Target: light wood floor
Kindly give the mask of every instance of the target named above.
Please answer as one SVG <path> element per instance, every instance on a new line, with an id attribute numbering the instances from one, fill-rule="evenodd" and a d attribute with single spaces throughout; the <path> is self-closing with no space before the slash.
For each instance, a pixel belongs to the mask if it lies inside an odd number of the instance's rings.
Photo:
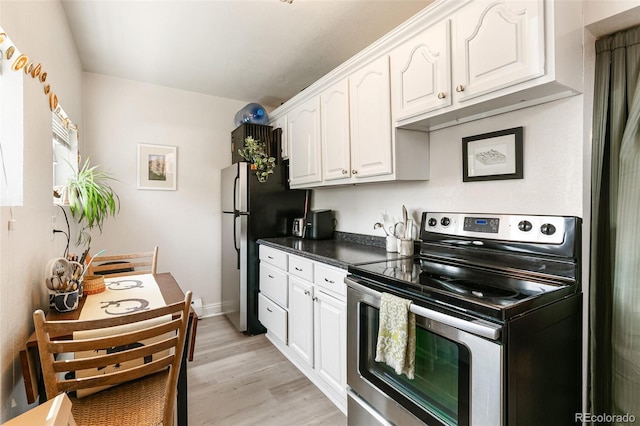
<path id="1" fill-rule="evenodd" d="M 248 337 L 238 332 L 223 315 L 199 320 L 197 330 L 197 339 L 193 362 L 188 363 L 188 409 L 190 426 L 211 425 L 229 425 L 233 426 L 248 425 L 273 426 L 290 425 L 294 426 L 310 425 L 343 426 L 347 424 L 346 417 L 323 394 L 262 335 Z"/>

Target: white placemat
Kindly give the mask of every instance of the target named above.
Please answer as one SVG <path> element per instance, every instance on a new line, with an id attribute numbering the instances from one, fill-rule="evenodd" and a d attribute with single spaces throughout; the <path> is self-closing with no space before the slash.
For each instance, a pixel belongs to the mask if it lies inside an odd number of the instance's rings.
<path id="1" fill-rule="evenodd" d="M 152 273 L 112 278 L 105 278 L 105 291 L 99 293 L 86 296 L 86 300 L 79 317 L 80 320 L 97 319 L 128 314 L 160 307 L 166 305 L 165 301 Z"/>

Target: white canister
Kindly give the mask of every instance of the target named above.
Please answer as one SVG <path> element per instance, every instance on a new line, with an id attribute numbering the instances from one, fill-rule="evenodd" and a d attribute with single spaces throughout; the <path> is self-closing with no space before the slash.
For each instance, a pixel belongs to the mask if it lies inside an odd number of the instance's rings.
<path id="1" fill-rule="evenodd" d="M 399 242 L 399 247 L 398 252 L 402 255 L 413 255 L 414 253 L 414 244 L 413 240 L 409 239 L 400 239 Z"/>
<path id="2" fill-rule="evenodd" d="M 388 235 L 386 238 L 386 251 L 389 252 L 397 252 L 399 247 L 398 242 L 398 238 L 392 235 Z"/>

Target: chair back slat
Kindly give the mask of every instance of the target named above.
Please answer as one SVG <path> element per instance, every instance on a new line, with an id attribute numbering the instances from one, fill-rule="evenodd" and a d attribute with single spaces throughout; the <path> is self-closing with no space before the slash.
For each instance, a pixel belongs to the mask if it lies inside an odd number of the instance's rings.
<path id="1" fill-rule="evenodd" d="M 124 325 L 135 323 L 171 314 L 178 318 L 179 313 L 182 308 L 183 302 L 179 302 L 171 305 L 168 305 L 157 308 L 129 314 L 100 319 L 79 321 L 73 320 L 48 321 L 43 324 L 44 330 L 52 336 L 63 336 L 68 335 L 69 330 L 76 331 L 84 331 Z"/>
<path id="2" fill-rule="evenodd" d="M 60 380 L 59 385 L 60 391 L 67 391 L 83 389 L 88 389 L 106 386 L 111 386 L 138 379 L 154 373 L 163 370 L 171 365 L 175 358 L 172 354 L 152 362 L 125 370 L 94 376 L 87 378 L 67 380 Z"/>
<path id="3" fill-rule="evenodd" d="M 174 336 L 160 341 L 135 348 L 129 351 L 122 351 L 109 354 L 83 358 L 79 358 L 68 360 L 54 361 L 54 371 L 59 372 L 67 372 L 93 368 L 97 368 L 109 365 L 121 364 L 128 361 L 144 358 L 154 354 L 162 352 L 172 348 L 177 344 L 177 336 Z"/>
<path id="4" fill-rule="evenodd" d="M 74 338 L 70 340 L 57 340 L 49 343 L 49 349 L 56 353 L 74 352 L 123 346 L 138 342 L 174 331 L 178 329 L 181 323 L 179 318 L 174 320 L 168 320 L 169 322 L 146 328 L 103 337 L 87 338 Z"/>
<path id="5" fill-rule="evenodd" d="M 111 277 L 127 276 L 146 273 L 150 273 L 155 274 L 157 270 L 157 264 L 158 248 L 157 246 L 151 251 L 103 256 L 98 256 L 94 257 L 88 271 L 89 275 L 108 275 Z"/>

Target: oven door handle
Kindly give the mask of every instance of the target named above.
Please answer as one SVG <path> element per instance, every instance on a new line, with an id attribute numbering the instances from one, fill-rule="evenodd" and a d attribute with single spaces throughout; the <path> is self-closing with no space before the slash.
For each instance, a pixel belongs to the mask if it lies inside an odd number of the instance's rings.
<path id="1" fill-rule="evenodd" d="M 478 319 L 467 320 L 441 313 L 412 303 L 409 311 L 421 317 L 464 331 L 493 340 L 497 340 L 500 336 L 501 326 L 490 322 Z M 346 276 L 345 282 L 348 286 L 359 292 L 369 295 L 375 298 L 377 302 L 378 309 L 382 293 L 365 286 Z"/>

